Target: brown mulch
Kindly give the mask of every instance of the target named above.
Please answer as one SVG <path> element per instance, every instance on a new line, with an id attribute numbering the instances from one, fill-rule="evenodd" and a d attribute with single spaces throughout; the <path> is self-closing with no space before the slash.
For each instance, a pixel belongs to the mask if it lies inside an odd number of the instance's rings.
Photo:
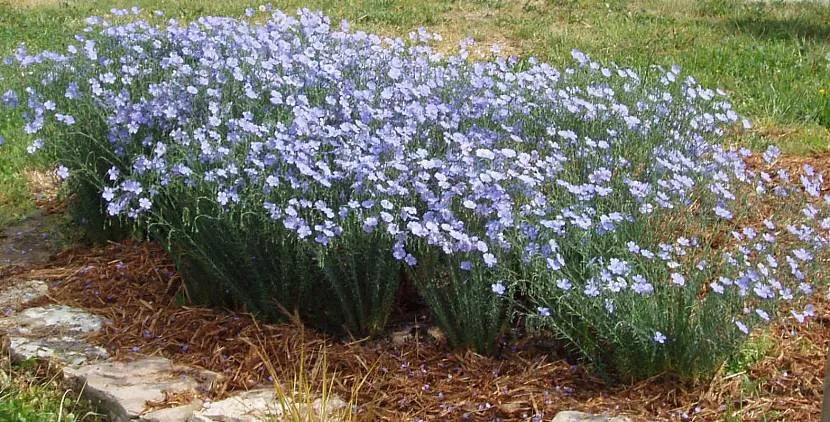
<path id="1" fill-rule="evenodd" d="M 727 411 L 744 421 L 773 416 L 773 420 L 817 420 L 820 412 L 826 345 L 830 332 L 823 322 L 830 321 L 830 309 L 823 299 L 817 305 L 818 318 L 802 326 L 776 325 L 771 331 L 777 344 L 775 352 L 750 368 L 747 373 L 716 377 L 712 383 L 694 388 L 678 384 L 669 377 L 658 377 L 631 385 L 609 387 L 582 368 L 548 355 L 528 344 L 519 344 L 499 359 L 454 352 L 445 345 L 428 337 L 399 346 L 383 340 L 343 342 L 291 323 L 264 325 L 245 314 L 181 305 L 181 282 L 163 250 L 153 243 L 128 242 L 92 249 L 76 249 L 65 252 L 48 266 L 14 276 L 51 280 L 50 294 L 42 302 L 57 302 L 81 307 L 108 318 L 109 324 L 91 340 L 104 346 L 118 359 L 131 359 L 141 355 L 161 355 L 180 363 L 205 368 L 224 375 L 210 394 L 215 398 L 271 381 L 271 373 L 288 385 L 294 380 L 302 360 L 307 371 L 325 366 L 329 375 L 335 374 L 333 389 L 340 397 L 355 399 L 362 420 L 465 420 L 546 420 L 562 409 L 635 416 L 640 420 L 723 420 Z M 264 356 L 275 370 L 269 372 Z"/>
<path id="2" fill-rule="evenodd" d="M 755 154 L 747 160 L 747 164 L 751 169 L 771 171 L 781 168 L 786 169 L 797 182 L 797 177 L 803 174 L 805 165 L 809 165 L 816 174 L 823 173 L 825 178 L 830 177 L 830 151 L 824 152 L 816 152 L 806 155 L 782 155 L 774 164 L 774 166 L 768 166 L 763 160 L 760 153 Z M 829 189 L 825 179 L 824 191 Z"/>

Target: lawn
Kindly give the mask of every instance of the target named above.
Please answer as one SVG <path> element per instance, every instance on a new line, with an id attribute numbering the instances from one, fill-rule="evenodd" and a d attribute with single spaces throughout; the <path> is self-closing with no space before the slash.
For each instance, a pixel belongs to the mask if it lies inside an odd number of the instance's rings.
<path id="1" fill-rule="evenodd" d="M 575 47 L 601 60 L 639 68 L 654 65 L 678 64 L 708 86 L 718 86 L 730 92 L 738 110 L 753 119 L 755 129 L 736 141 L 757 148 L 776 142 L 786 153 L 807 154 L 827 150 L 830 137 L 830 7 L 812 3 L 748 2 L 734 0 L 666 1 L 524 0 L 520 1 L 372 0 L 293 0 L 272 2 L 275 7 L 290 11 L 303 7 L 322 10 L 333 18 L 344 18 L 361 28 L 399 37 L 422 25 L 443 35 L 445 48 L 450 49 L 468 35 L 480 43 L 486 52 L 491 44 L 498 44 L 505 55 L 534 56 L 558 66 L 564 64 Z M 128 1 L 98 0 L 93 1 L 1 0 L 0 5 L 0 55 L 9 55 L 21 41 L 35 49 L 61 46 L 83 27 L 86 16 L 105 14 L 113 7 L 139 6 L 148 10 L 163 10 L 167 16 L 186 20 L 205 15 L 242 15 L 246 7 L 259 5 L 251 2 L 169 1 L 162 0 Z M 10 124 L 11 116 L 0 114 L 0 134 L 7 139 L 0 153 L 0 226 L 23 216 L 33 208 L 24 170 L 41 163 L 32 163 L 25 152 L 26 140 Z M 0 73 L 0 84 L 15 86 L 15 76 Z"/>

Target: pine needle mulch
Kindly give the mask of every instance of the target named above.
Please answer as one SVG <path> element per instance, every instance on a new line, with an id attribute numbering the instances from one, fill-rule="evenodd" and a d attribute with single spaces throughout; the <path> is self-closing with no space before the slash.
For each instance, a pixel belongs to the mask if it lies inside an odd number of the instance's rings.
<path id="1" fill-rule="evenodd" d="M 74 249 L 61 254 L 46 267 L 25 272 L 15 271 L 13 277 L 38 278 L 51 281 L 49 297 L 29 306 L 52 302 L 81 307 L 107 318 L 110 322 L 90 340 L 104 346 L 118 359 L 132 359 L 141 355 L 162 355 L 176 362 L 201 367 L 224 375 L 209 395 L 215 398 L 270 382 L 267 359 L 280 381 L 290 386 L 303 360 L 304 372 L 313 367 L 317 374 L 310 381 L 319 382 L 321 367 L 334 379 L 333 392 L 347 400 L 353 397 L 358 408 L 360 420 L 496 420 L 549 420 L 559 410 L 580 410 L 594 413 L 625 414 L 640 420 L 724 420 L 729 414 L 739 420 L 817 420 L 820 412 L 826 343 L 830 335 L 830 308 L 822 297 L 817 305 L 817 318 L 803 326 L 775 325 L 770 332 L 777 342 L 773 352 L 741 374 L 719 374 L 711 384 L 688 388 L 665 376 L 630 385 L 609 387 L 582 368 L 545 354 L 544 350 L 530 343 L 512 345 L 499 359 L 455 353 L 439 341 L 426 337 L 398 346 L 387 340 L 343 342 L 301 327 L 298 323 L 263 325 L 247 314 L 180 305 L 181 282 L 163 250 L 151 243 L 126 242 L 93 249 Z"/>

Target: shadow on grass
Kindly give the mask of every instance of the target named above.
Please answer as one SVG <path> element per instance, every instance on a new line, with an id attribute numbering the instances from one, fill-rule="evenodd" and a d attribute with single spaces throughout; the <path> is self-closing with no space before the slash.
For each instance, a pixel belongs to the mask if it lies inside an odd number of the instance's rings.
<path id="1" fill-rule="evenodd" d="M 823 42 L 830 43 L 830 23 L 827 22 L 823 23 L 810 21 L 800 17 L 796 18 L 742 18 L 729 20 L 725 22 L 727 26 L 738 30 L 738 32 L 747 34 L 757 38 L 772 40 L 782 40 L 803 39 L 808 41 Z"/>

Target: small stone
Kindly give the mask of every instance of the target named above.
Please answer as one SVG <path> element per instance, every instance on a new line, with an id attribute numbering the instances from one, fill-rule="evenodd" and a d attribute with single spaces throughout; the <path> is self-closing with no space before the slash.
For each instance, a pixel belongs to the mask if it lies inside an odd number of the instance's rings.
<path id="1" fill-rule="evenodd" d="M 258 422 L 262 420 L 271 420 L 279 418 L 283 415 L 283 407 L 276 398 L 275 392 L 273 388 L 252 390 L 238 394 L 223 400 L 204 404 L 202 410 L 194 412 L 190 422 Z"/>
<path id="2" fill-rule="evenodd" d="M 92 345 L 84 341 L 83 337 L 98 331 L 104 323 L 104 319 L 80 309 L 59 305 L 52 305 L 43 307 L 30 308 L 12 316 L 0 319 L 0 336 L 3 340 L 3 346 L 10 354 L 14 363 L 33 359 L 48 359 L 71 365 L 81 365 L 88 361 L 108 358 L 108 353 L 101 347 Z"/>
<path id="3" fill-rule="evenodd" d="M 158 357 L 149 357 L 130 362 L 105 362 L 73 368 L 64 368 L 64 379 L 88 399 L 99 404 L 114 421 L 127 421 L 144 416 L 147 409 L 147 402 L 161 402 L 166 398 L 164 393 L 191 396 L 201 404 L 199 391 L 209 391 L 218 375 L 209 371 L 197 371 L 191 368 L 175 365 L 167 359 Z M 159 418 L 157 410 L 147 414 Z M 160 415 L 175 413 L 172 409 Z M 178 409 L 184 413 L 188 413 L 186 409 Z M 199 408 L 195 405 L 190 412 Z"/>
<path id="4" fill-rule="evenodd" d="M 555 416 L 551 422 L 631 422 L 630 418 L 623 416 L 615 416 L 599 415 L 575 411 L 561 411 Z"/>
<path id="5" fill-rule="evenodd" d="M 336 413 L 348 407 L 348 403 L 336 396 L 327 397 L 325 401 L 321 398 L 315 400 L 312 405 L 315 415 L 326 415 L 326 418 L 316 418 L 314 419 L 331 420 L 330 417 Z"/>
<path id="6" fill-rule="evenodd" d="M 442 330 L 438 327 L 432 326 L 434 327 L 430 327 L 427 331 L 430 337 L 436 341 L 438 342 L 442 342 L 446 341 L 446 337 Z"/>
<path id="7" fill-rule="evenodd" d="M 47 262 L 52 254 L 58 251 L 57 241 L 42 237 L 49 227 L 54 227 L 63 216 L 56 214 L 47 214 L 42 211 L 38 212 L 16 225 L 0 231 L 0 267 L 11 265 L 25 266 L 42 264 Z"/>
<path id="8" fill-rule="evenodd" d="M 48 286 L 46 282 L 41 280 L 20 280 L 11 285 L 0 287 L 0 309 L 11 311 L 5 313 L 10 314 L 19 309 L 20 305 L 43 296 L 48 292 Z"/>
<path id="9" fill-rule="evenodd" d="M 412 327 L 407 327 L 407 328 L 400 330 L 395 331 L 391 333 L 390 337 L 393 344 L 398 346 L 402 346 L 409 342 L 414 340 L 414 337 L 412 333 L 413 329 Z"/>
<path id="10" fill-rule="evenodd" d="M 143 414 L 137 419 L 141 422 L 181 422 L 190 420 L 193 413 L 201 408 L 203 402 L 196 400 L 186 405 L 169 408 L 161 409 Z"/>

